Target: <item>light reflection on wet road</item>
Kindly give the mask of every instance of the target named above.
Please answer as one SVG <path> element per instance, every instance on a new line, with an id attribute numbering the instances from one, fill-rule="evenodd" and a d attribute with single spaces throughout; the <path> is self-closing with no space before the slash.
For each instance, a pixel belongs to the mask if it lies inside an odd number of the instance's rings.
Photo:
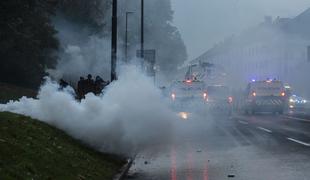
<path id="1" fill-rule="evenodd" d="M 306 145 L 310 144 L 310 123 L 305 121 L 300 121 L 294 120 L 285 116 L 275 115 L 262 115 L 250 116 L 236 115 L 230 118 L 217 116 L 214 118 L 201 116 L 180 122 L 177 128 L 173 144 L 163 145 L 154 152 L 150 149 L 140 153 L 130 171 L 133 176 L 127 179 L 148 180 L 159 180 L 163 179 L 180 180 L 218 180 L 231 179 L 246 180 L 279 179 L 284 180 L 299 179 L 297 180 L 309 179 L 310 175 L 310 147 Z"/>

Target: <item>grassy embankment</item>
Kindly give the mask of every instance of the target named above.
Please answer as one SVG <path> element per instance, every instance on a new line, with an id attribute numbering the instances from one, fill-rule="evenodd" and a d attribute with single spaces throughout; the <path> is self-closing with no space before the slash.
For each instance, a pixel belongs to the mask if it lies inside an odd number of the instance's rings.
<path id="1" fill-rule="evenodd" d="M 73 139 L 63 132 L 42 122 L 24 116 L 6 112 L 0 112 L 0 179 L 111 179 L 118 171 L 125 162 L 124 159 L 111 155 L 99 153 L 83 145 L 78 141 Z M 23 94 L 21 89 L 15 89 L 14 91 L 8 92 L 1 92 L 0 96 L 3 102 L 10 98 L 18 99 Z M 5 89 L 0 87 L 0 90 Z"/>

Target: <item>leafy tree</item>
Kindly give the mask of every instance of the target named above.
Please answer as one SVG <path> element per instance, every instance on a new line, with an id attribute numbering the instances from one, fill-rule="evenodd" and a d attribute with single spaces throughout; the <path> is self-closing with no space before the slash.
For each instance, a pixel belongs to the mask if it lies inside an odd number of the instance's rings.
<path id="1" fill-rule="evenodd" d="M 104 13 L 108 12 L 108 10 L 111 4 L 111 0 L 59 0 L 58 3 L 58 12 L 60 12 L 66 18 L 72 22 L 73 22 L 80 25 L 84 25 L 88 27 L 89 29 L 93 30 L 93 33 L 101 33 L 105 24 L 105 20 L 106 14 Z"/>
<path id="2" fill-rule="evenodd" d="M 182 65 L 187 58 L 186 48 L 179 32 L 177 28 L 172 25 L 173 17 L 173 13 L 170 0 L 145 0 L 145 49 L 156 49 L 156 57 L 157 63 L 160 67 L 161 72 L 168 76 L 173 75 L 178 66 Z M 110 37 L 111 9 L 111 0 L 59 0 L 58 11 L 61 16 L 74 23 L 83 29 L 86 28 L 92 30 L 91 33 L 99 34 Z M 140 44 L 140 1 L 118 1 L 118 22 L 119 42 L 125 41 L 125 19 L 126 11 L 134 11 L 129 20 L 129 41 L 130 45 L 129 50 L 129 55 L 133 57 Z M 119 49 L 124 48 L 124 43 L 119 43 Z M 121 55 L 123 51 L 119 51 Z"/>
<path id="3" fill-rule="evenodd" d="M 54 5 L 52 0 L 47 1 L 43 0 L 4 0 L 0 2 L 0 55 L 1 59 L 0 74 L 0 81 L 3 82 L 10 83 L 27 87 L 36 88 L 41 82 L 47 67 L 51 67 L 55 64 L 56 58 L 53 54 L 58 47 L 58 42 L 55 36 L 56 32 L 51 23 L 49 18 L 52 14 L 54 10 Z"/>
<path id="4" fill-rule="evenodd" d="M 187 58 L 187 54 L 185 45 L 179 32 L 177 28 L 173 24 L 173 13 L 170 0 L 145 0 L 145 25 L 144 29 L 145 33 L 145 49 L 156 49 L 156 59 L 157 63 L 160 67 L 161 72 L 165 74 L 167 77 L 172 76 L 177 69 L 178 66 L 182 65 Z M 134 11 L 136 14 L 131 15 L 129 25 L 130 33 L 129 40 L 131 45 L 130 47 L 134 48 L 138 48 L 140 43 L 140 1 L 127 1 L 123 8 L 121 6 L 122 12 L 120 19 L 120 26 L 125 26 L 124 25 L 125 13 L 123 12 L 130 11 Z M 119 30 L 126 28 L 122 27 Z M 123 31 L 121 35 L 124 35 Z M 132 48 L 132 52 L 135 50 Z M 132 54 L 133 57 L 136 54 Z"/>

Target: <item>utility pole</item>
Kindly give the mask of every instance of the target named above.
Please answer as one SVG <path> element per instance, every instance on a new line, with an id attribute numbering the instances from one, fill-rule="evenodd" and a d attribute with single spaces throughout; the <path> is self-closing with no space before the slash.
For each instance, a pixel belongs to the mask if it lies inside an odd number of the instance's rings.
<path id="1" fill-rule="evenodd" d="M 112 0 L 112 23 L 111 46 L 111 82 L 115 80 L 117 80 L 116 70 L 117 52 L 117 0 Z"/>
<path id="2" fill-rule="evenodd" d="M 144 0 L 141 0 L 141 57 L 143 61 L 144 58 Z"/>
<path id="3" fill-rule="evenodd" d="M 128 63 L 128 18 L 129 14 L 131 14 L 134 12 L 126 12 L 126 25 L 125 30 L 126 28 L 125 33 L 125 62 Z"/>

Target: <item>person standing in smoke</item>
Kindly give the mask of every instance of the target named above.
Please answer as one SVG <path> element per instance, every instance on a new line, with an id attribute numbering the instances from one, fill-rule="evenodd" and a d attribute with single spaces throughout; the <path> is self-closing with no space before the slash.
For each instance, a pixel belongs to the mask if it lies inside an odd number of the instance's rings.
<path id="1" fill-rule="evenodd" d="M 60 87 L 60 91 L 61 90 L 65 88 L 69 85 L 64 79 L 60 79 L 59 83 Z"/>
<path id="2" fill-rule="evenodd" d="M 85 88 L 85 81 L 84 77 L 80 77 L 80 81 L 79 79 L 77 86 L 77 90 L 78 98 L 81 99 L 85 98 L 85 91 L 86 93 Z"/>
<path id="3" fill-rule="evenodd" d="M 90 92 L 96 93 L 95 92 L 95 84 L 93 78 L 92 80 L 92 75 L 90 74 L 89 73 L 85 82 L 85 94 L 89 93 Z"/>
<path id="4" fill-rule="evenodd" d="M 106 83 L 100 76 L 96 76 L 95 83 L 95 94 L 97 95 L 101 93 Z"/>

